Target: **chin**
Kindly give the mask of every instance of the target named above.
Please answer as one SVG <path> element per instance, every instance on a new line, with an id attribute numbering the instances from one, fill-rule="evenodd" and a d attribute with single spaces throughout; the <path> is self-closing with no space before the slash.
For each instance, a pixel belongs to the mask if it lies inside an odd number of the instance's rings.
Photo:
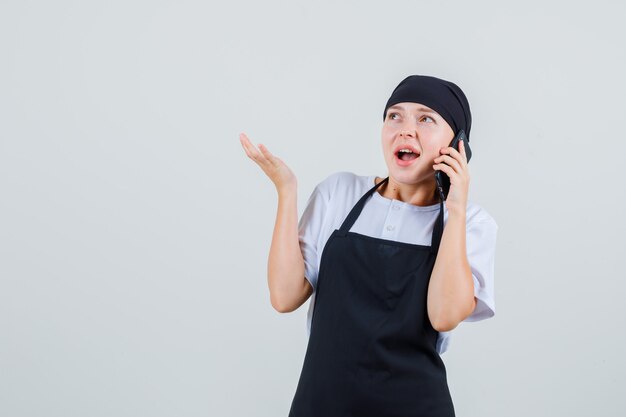
<path id="1" fill-rule="evenodd" d="M 390 179 L 393 179 L 395 182 L 405 184 L 411 184 L 416 182 L 416 177 L 417 177 L 416 173 L 408 170 L 398 170 L 393 168 L 388 170 Z"/>
<path id="2" fill-rule="evenodd" d="M 390 167 L 388 164 L 388 174 L 391 179 L 398 183 L 405 184 L 416 184 L 420 182 L 423 182 L 425 177 L 432 176 L 434 181 L 435 170 L 433 170 L 429 173 L 425 173 L 420 170 L 418 166 L 413 166 L 409 168 L 404 168 L 392 165 Z"/>

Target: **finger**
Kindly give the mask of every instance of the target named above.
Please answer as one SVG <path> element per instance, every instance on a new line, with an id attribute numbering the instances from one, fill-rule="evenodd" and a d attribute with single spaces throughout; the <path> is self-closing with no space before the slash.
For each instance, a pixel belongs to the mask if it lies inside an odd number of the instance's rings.
<path id="1" fill-rule="evenodd" d="M 245 134 L 241 133 L 239 137 L 242 144 L 242 145 L 246 145 L 247 148 L 250 148 L 252 144 L 249 138 Z"/>
<path id="2" fill-rule="evenodd" d="M 447 148 L 442 148 L 441 153 L 444 154 L 448 154 L 455 159 L 462 163 L 464 162 L 464 158 L 462 154 L 458 151 L 452 147 L 445 147 Z"/>
<path id="3" fill-rule="evenodd" d="M 449 166 L 445 164 L 442 163 L 433 165 L 434 170 L 439 170 L 445 172 L 451 179 L 455 174 L 456 176 L 456 172 Z"/>
<path id="4" fill-rule="evenodd" d="M 249 158 L 254 160 L 258 159 L 257 152 L 254 147 L 250 142 L 244 140 L 242 141 L 242 145 L 244 148 L 246 153 Z"/>
<path id="5" fill-rule="evenodd" d="M 239 138 L 242 145 L 245 144 L 249 144 L 250 142 L 250 140 L 246 134 L 242 132 L 242 133 L 239 134 Z"/>
<path id="6" fill-rule="evenodd" d="M 444 163 L 454 168 L 455 171 L 460 173 L 462 170 L 462 165 L 455 159 L 448 155 L 442 155 L 434 159 L 434 162 L 439 163 Z"/>
<path id="7" fill-rule="evenodd" d="M 250 149 L 249 149 L 251 145 L 250 144 L 249 139 L 242 134 L 239 135 L 240 142 L 247 156 L 251 158 L 251 153 Z"/>
<path id="8" fill-rule="evenodd" d="M 251 142 L 245 135 L 242 139 L 242 144 L 246 150 L 247 155 L 256 162 L 266 162 L 265 158 L 262 154 Z"/>
<path id="9" fill-rule="evenodd" d="M 260 144 L 258 145 L 261 152 L 265 157 L 267 160 L 273 164 L 276 164 L 276 160 L 274 156 L 263 144 Z"/>
<path id="10" fill-rule="evenodd" d="M 243 133 L 241 133 L 240 132 L 239 137 L 240 142 L 244 148 L 245 149 L 247 150 L 247 146 L 250 142 L 249 138 Z"/>

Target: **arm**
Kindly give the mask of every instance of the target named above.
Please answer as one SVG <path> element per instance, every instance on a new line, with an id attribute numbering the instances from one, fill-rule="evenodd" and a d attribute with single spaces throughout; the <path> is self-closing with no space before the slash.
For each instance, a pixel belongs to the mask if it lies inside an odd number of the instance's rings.
<path id="1" fill-rule="evenodd" d="M 458 210 L 449 210 L 447 223 L 443 233 L 440 246 L 430 279 L 427 304 L 429 318 L 434 329 L 438 331 L 449 331 L 453 329 L 462 321 L 471 314 L 477 304 L 474 295 L 474 284 L 471 271 L 466 252 L 466 215 L 464 211 Z"/>
<path id="2" fill-rule="evenodd" d="M 264 145 L 259 144 L 259 150 L 254 146 L 245 133 L 240 133 L 240 141 L 248 157 L 257 163 L 274 184 L 278 193 L 278 210 L 273 235 L 268 263 L 268 282 L 271 304 L 278 312 L 289 312 L 296 309 L 305 302 L 312 293 L 313 289 L 304 275 L 304 262 L 299 243 L 297 213 L 297 180 L 294 174 L 282 160 L 271 153 Z"/>
<path id="3" fill-rule="evenodd" d="M 443 232 L 438 254 L 432 271 L 428 289 L 427 304 L 428 315 L 434 329 L 438 331 L 450 331 L 473 312 L 477 302 L 474 296 L 474 284 L 471 269 L 467 258 L 466 243 L 466 217 L 467 197 L 469 185 L 469 173 L 464 141 L 459 141 L 459 151 L 450 146 L 440 150 L 441 156 L 434 159 L 434 168 L 442 171 L 450 177 L 451 185 L 446 204 L 448 211 L 448 220 Z"/>
<path id="4" fill-rule="evenodd" d="M 270 291 L 270 298 L 272 306 L 279 312 L 290 312 L 296 310 L 312 295 L 313 289 L 304 274 L 304 260 L 299 245 L 297 207 L 297 192 L 295 188 L 288 190 L 282 190 L 278 192 L 278 206 L 277 213 L 268 262 L 268 284 Z"/>

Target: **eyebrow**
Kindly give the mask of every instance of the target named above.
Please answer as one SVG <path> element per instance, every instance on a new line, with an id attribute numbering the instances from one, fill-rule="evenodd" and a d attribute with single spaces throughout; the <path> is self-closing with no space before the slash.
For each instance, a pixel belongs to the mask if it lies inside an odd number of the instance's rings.
<path id="1" fill-rule="evenodd" d="M 424 113 L 437 114 L 437 113 L 429 109 L 422 107 L 418 108 L 417 111 L 424 112 Z M 404 110 L 404 107 L 403 107 L 399 105 L 394 105 L 389 107 L 389 110 L 393 109 L 397 109 Z"/>

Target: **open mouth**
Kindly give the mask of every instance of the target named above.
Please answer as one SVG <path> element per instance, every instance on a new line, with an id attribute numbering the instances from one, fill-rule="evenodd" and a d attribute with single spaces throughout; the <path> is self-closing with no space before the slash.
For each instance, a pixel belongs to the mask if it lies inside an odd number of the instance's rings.
<path id="1" fill-rule="evenodd" d="M 396 153 L 396 157 L 401 160 L 404 161 L 410 161 L 416 159 L 419 155 L 410 150 L 406 149 L 408 150 L 400 150 Z"/>
<path id="2" fill-rule="evenodd" d="M 396 160 L 402 165 L 406 165 L 410 164 L 419 157 L 419 153 L 418 153 L 413 150 L 409 148 L 402 148 L 395 152 Z"/>

